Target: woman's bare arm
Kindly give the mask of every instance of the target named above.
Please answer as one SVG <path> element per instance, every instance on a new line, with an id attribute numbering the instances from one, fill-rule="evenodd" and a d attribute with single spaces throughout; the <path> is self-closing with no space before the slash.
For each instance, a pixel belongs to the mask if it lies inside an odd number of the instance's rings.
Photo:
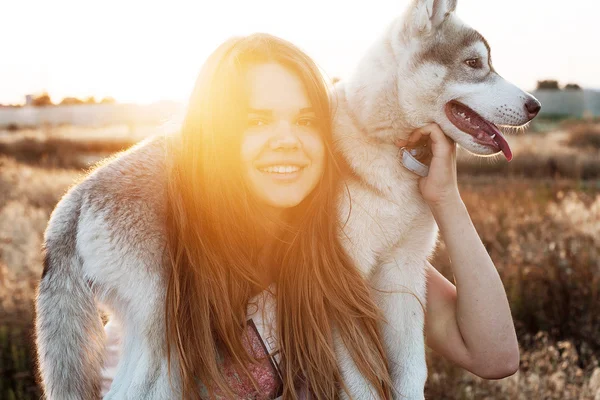
<path id="1" fill-rule="evenodd" d="M 429 136 L 433 155 L 428 176 L 419 180 L 419 190 L 432 211 L 448 250 L 456 283 L 456 287 L 445 278 L 428 263 L 428 292 L 427 296 L 426 333 L 428 345 L 451 361 L 484 378 L 501 378 L 513 374 L 519 367 L 519 349 L 509 305 L 502 282 L 494 265 L 479 237 L 458 191 L 456 168 L 456 145 L 434 123 L 414 131 L 408 141 L 415 143 L 423 136 Z"/>
<path id="2" fill-rule="evenodd" d="M 428 286 L 426 324 L 427 345 L 450 360 L 477 375 L 489 379 L 498 379 L 514 374 L 519 368 L 519 348 L 509 305 L 502 282 L 494 265 L 480 239 L 462 202 L 457 200 L 456 206 L 443 210 L 433 211 L 448 250 L 456 283 L 456 287 L 428 263 Z"/>

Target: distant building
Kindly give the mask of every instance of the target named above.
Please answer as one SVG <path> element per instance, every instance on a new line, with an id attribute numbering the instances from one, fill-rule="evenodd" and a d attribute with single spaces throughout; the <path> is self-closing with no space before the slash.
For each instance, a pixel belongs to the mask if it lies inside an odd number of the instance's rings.
<path id="1" fill-rule="evenodd" d="M 30 94 L 25 96 L 25 104 L 26 106 L 30 106 L 33 105 L 34 95 Z"/>
<path id="2" fill-rule="evenodd" d="M 552 116 L 584 118 L 593 117 L 600 117 L 600 90 L 588 89 L 565 89 L 561 90 L 545 89 L 540 89 L 530 92 L 542 103 L 542 108 L 540 112 L 540 116 Z"/>

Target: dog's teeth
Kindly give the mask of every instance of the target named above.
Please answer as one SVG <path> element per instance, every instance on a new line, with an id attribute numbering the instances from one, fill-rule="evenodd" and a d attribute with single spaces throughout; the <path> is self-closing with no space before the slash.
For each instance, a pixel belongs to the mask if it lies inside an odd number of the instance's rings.
<path id="1" fill-rule="evenodd" d="M 496 134 L 494 134 L 490 137 L 493 139 L 495 138 Z"/>

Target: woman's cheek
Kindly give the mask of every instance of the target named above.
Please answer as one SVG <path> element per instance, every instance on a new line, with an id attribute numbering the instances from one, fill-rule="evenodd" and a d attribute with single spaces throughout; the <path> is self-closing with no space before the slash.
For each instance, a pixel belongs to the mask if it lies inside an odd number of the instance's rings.
<path id="1" fill-rule="evenodd" d="M 306 136 L 303 142 L 303 148 L 313 164 L 318 164 L 322 170 L 325 162 L 325 145 L 323 140 L 320 134 L 316 133 L 314 134 Z"/>
<path id="2" fill-rule="evenodd" d="M 242 140 L 241 147 L 241 158 L 243 162 L 251 162 L 257 158 L 260 154 L 262 150 L 266 145 L 268 139 L 268 135 L 263 133 L 264 134 L 253 132 L 251 133 L 245 133 Z"/>

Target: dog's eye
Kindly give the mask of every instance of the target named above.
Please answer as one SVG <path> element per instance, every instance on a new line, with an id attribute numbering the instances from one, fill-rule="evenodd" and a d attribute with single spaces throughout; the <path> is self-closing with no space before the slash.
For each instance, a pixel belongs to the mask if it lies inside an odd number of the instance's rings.
<path id="1" fill-rule="evenodd" d="M 474 69 L 478 69 L 482 68 L 481 58 L 473 58 L 473 59 L 469 59 L 464 62 L 469 66 L 469 67 Z"/>

